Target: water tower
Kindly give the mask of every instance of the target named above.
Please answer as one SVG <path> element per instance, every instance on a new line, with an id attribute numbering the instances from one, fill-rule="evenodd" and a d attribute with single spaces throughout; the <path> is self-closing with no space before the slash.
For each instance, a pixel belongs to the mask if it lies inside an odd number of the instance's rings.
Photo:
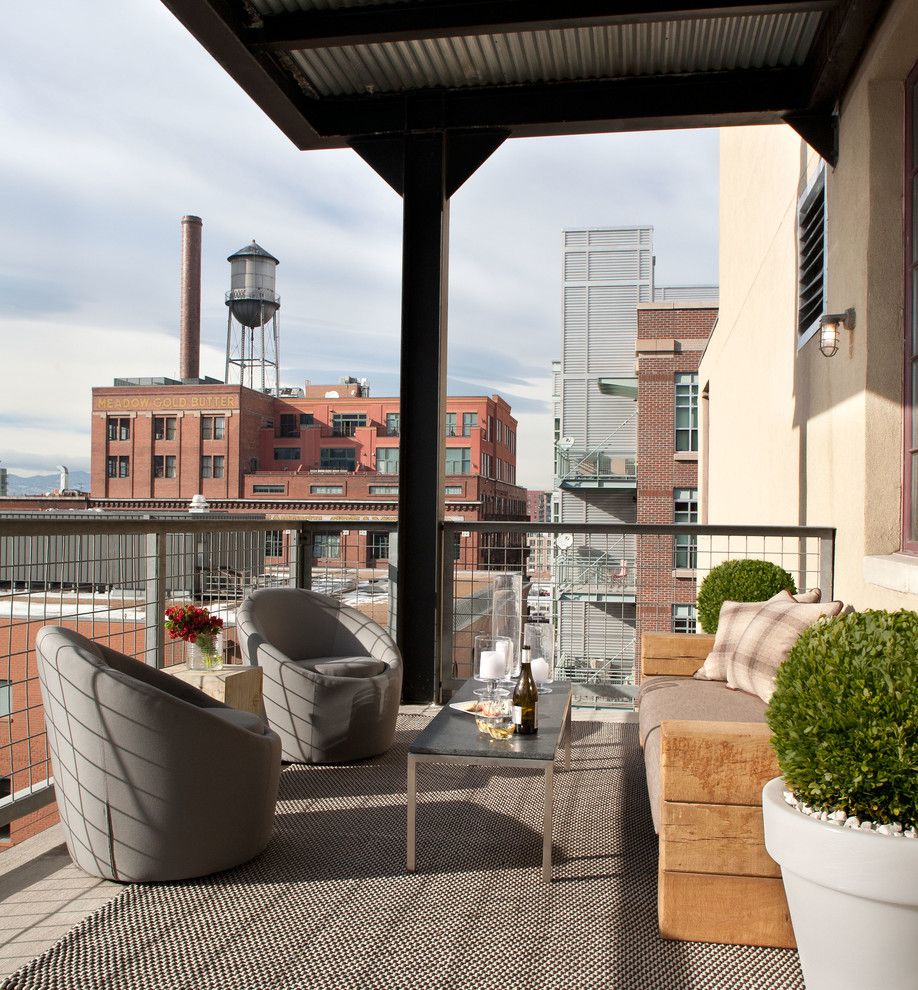
<path id="1" fill-rule="evenodd" d="M 254 241 L 228 257 L 231 267 L 231 288 L 226 294 L 228 317 L 225 379 L 227 383 L 237 382 L 250 388 L 279 394 L 280 373 L 279 360 L 279 333 L 277 315 L 281 300 L 275 293 L 276 267 L 280 262 Z"/>

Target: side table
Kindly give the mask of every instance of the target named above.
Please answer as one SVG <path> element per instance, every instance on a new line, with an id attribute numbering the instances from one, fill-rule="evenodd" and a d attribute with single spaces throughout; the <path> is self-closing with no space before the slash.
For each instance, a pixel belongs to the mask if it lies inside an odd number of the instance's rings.
<path id="1" fill-rule="evenodd" d="M 166 672 L 201 690 L 209 696 L 235 709 L 263 716 L 262 689 L 263 671 L 261 667 L 238 664 L 225 666 L 216 671 L 200 670 L 190 670 L 185 663 L 164 668 Z"/>

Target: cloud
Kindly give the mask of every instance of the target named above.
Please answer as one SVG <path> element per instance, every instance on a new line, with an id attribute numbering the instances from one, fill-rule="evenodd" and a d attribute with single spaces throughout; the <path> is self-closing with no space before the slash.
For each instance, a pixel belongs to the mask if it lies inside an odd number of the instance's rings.
<path id="1" fill-rule="evenodd" d="M 0 38 L 0 185 L 4 190 L 4 238 L 0 246 L 0 319 L 5 369 L 0 415 L 21 417 L 16 423 L 0 422 L 0 456 L 8 467 L 28 461 L 84 463 L 88 455 L 90 388 L 118 376 L 176 374 L 180 218 L 185 212 L 203 216 L 202 372 L 222 378 L 230 254 L 254 237 L 279 259 L 281 359 L 289 384 L 367 375 L 376 396 L 398 391 L 401 284 L 401 209 L 399 197 L 352 151 L 300 153 L 157 0 L 95 0 L 91 19 L 82 5 L 53 0 L 47 4 L 17 5 Z M 550 361 L 560 355 L 561 231 L 565 226 L 654 225 L 658 283 L 713 282 L 717 271 L 717 135 L 701 131 L 603 135 L 506 142 L 453 197 L 450 210 L 449 355 L 451 389 L 506 395 L 520 421 L 518 477 L 521 483 L 549 488 L 551 477 Z M 48 429 L 45 391 L 63 428 Z M 42 38 L 42 62 L 34 59 L 34 38 Z"/>

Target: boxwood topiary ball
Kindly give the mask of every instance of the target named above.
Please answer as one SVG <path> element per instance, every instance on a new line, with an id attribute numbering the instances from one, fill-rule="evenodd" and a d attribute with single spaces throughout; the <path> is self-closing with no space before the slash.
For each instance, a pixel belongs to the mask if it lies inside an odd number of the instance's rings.
<path id="1" fill-rule="evenodd" d="M 777 565 L 767 561 L 743 559 L 725 561 L 712 569 L 702 582 L 697 598 L 697 612 L 702 629 L 711 635 L 717 631 L 720 610 L 724 601 L 750 602 L 765 601 L 784 589 L 795 595 L 797 590 L 794 581 L 789 573 Z"/>
<path id="2" fill-rule="evenodd" d="M 883 823 L 898 821 L 905 826 L 918 824 L 918 612 L 863 611 L 822 620 L 801 635 L 777 675 L 775 691 L 767 711 L 767 721 L 774 734 L 772 741 L 787 787 L 803 802 L 819 809 L 838 810 Z"/>

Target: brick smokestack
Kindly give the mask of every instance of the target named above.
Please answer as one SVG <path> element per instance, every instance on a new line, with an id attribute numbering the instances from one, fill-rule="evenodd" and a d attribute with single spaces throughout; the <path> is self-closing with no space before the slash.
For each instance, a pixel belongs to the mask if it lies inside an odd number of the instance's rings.
<path id="1" fill-rule="evenodd" d="M 179 378 L 199 378 L 201 287 L 201 265 L 202 219 L 196 216 L 188 215 L 182 218 L 182 242 L 180 308 L 180 363 Z"/>

